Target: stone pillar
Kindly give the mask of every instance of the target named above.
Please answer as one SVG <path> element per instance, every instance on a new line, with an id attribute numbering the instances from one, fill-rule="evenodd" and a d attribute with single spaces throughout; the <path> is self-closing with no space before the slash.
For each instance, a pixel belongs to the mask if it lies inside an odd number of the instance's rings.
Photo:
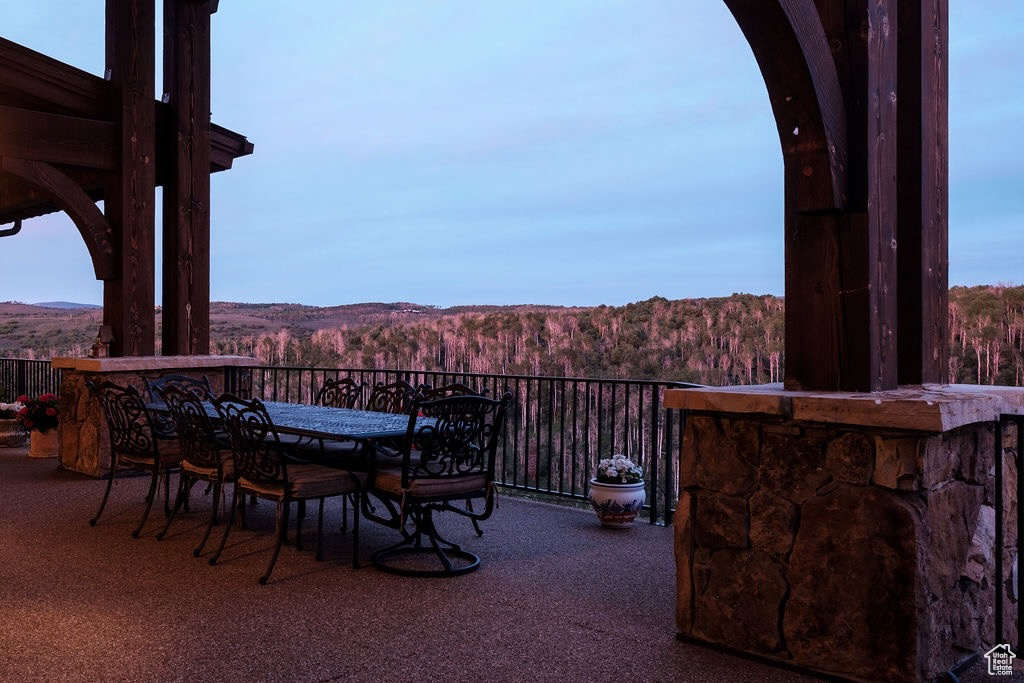
<path id="1" fill-rule="evenodd" d="M 995 643 L 995 422 L 1001 413 L 1024 413 L 1024 390 L 954 386 L 917 388 L 867 394 L 821 394 L 785 391 L 775 386 L 666 391 L 665 407 L 687 409 L 679 478 L 681 490 L 675 521 L 677 573 L 677 631 L 682 636 L 838 676 L 883 681 L 931 680 L 971 654 L 982 653 Z M 1005 638 L 1016 638 L 1017 597 L 1011 579 L 1016 561 L 1016 473 L 1012 457 L 1005 457 L 1003 488 L 1006 516 L 1004 566 Z M 1007 435 L 1004 442 L 1015 448 L 1016 435 Z"/>
<path id="2" fill-rule="evenodd" d="M 54 358 L 52 366 L 64 370 L 60 393 L 59 415 L 60 465 L 63 469 L 99 477 L 110 469 L 109 436 L 99 403 L 87 388 L 86 381 L 113 381 L 125 385 L 132 384 L 145 395 L 144 379 L 151 379 L 164 374 L 175 373 L 198 377 L 207 375 L 215 392 L 223 391 L 226 368 L 253 366 L 260 364 L 256 358 L 229 356 L 146 356 L 110 358 Z"/>

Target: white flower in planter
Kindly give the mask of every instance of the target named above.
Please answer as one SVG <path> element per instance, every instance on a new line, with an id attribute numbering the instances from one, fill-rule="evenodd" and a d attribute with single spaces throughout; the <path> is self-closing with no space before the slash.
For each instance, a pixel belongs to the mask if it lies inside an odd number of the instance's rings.
<path id="1" fill-rule="evenodd" d="M 598 464 L 596 478 L 598 482 L 612 484 L 628 484 L 639 483 L 643 481 L 643 469 L 621 454 L 616 454 L 609 458 L 600 460 Z"/>

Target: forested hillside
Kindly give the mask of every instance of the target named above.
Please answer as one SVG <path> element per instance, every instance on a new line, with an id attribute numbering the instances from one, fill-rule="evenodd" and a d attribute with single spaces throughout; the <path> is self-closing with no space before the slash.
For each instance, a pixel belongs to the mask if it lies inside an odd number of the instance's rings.
<path id="1" fill-rule="evenodd" d="M 574 308 L 539 306 L 432 308 L 403 303 L 358 305 L 321 308 L 287 304 L 214 303 L 211 313 L 212 352 L 255 356 L 264 364 L 364 368 L 402 368 L 487 373 L 691 381 L 711 385 L 752 384 L 781 381 L 783 368 L 784 304 L 780 297 L 737 294 L 722 298 L 671 300 L 656 298 L 620 307 Z M 950 289 L 950 382 L 1024 386 L 1024 287 L 989 286 Z M 99 312 L 74 312 L 0 303 L 0 356 L 41 357 L 85 354 L 99 326 Z"/>
<path id="2" fill-rule="evenodd" d="M 783 300 L 767 296 L 735 295 L 729 298 L 673 301 L 657 298 L 620 307 L 560 308 L 537 310 L 499 309 L 488 312 L 458 312 L 428 321 L 394 321 L 354 328 L 324 329 L 302 338 L 286 328 L 273 335 L 216 341 L 217 353 L 253 354 L 267 364 L 316 365 L 351 367 L 393 367 L 485 373 L 682 380 L 713 384 L 762 383 L 781 379 L 783 331 Z"/>

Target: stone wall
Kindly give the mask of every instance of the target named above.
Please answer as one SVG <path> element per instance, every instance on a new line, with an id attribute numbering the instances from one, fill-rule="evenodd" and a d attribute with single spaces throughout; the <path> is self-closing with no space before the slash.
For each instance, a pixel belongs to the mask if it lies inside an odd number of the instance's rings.
<path id="1" fill-rule="evenodd" d="M 226 368 L 243 368 L 255 365 L 259 361 L 246 357 L 224 356 L 156 356 L 91 359 L 56 358 L 53 362 L 54 367 L 64 369 L 59 401 L 59 416 L 60 465 L 63 469 L 99 477 L 110 469 L 109 435 L 98 400 L 89 393 L 86 381 L 108 381 L 134 386 L 146 397 L 145 380 L 172 373 L 195 377 L 207 377 L 215 394 L 223 391 Z"/>
<path id="2" fill-rule="evenodd" d="M 969 654 L 981 652 L 994 644 L 994 423 L 975 423 L 941 433 L 802 422 L 773 416 L 692 414 L 687 417 L 680 468 L 681 492 L 675 519 L 678 593 L 676 626 L 681 635 L 855 679 L 887 681 L 931 680 Z M 1006 633 L 1015 633 L 1017 603 L 1010 579 L 1017 549 L 1009 546 L 1003 559 L 1006 580 Z M 1008 512 L 1005 539 L 1016 539 L 1015 504 L 1016 477 L 1011 458 L 1007 458 L 1004 502 Z M 1006 434 L 1006 445 L 1013 449 L 1017 436 Z"/>

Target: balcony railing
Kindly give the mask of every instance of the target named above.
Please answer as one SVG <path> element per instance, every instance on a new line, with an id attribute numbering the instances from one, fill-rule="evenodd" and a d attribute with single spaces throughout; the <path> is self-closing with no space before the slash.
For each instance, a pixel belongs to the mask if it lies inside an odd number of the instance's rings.
<path id="1" fill-rule="evenodd" d="M 12 402 L 19 396 L 26 395 L 34 397 L 46 392 L 58 393 L 62 375 L 62 371 L 53 369 L 49 360 L 32 360 L 0 358 L 0 402 Z"/>
<path id="2" fill-rule="evenodd" d="M 678 455 L 683 413 L 661 407 L 662 390 L 693 385 L 671 382 L 435 372 L 403 370 L 329 369 L 305 367 L 253 366 L 229 369 L 225 389 L 267 400 L 310 403 L 327 378 L 347 375 L 368 385 L 404 380 L 415 386 L 422 384 L 437 386 L 458 382 L 496 396 L 511 392 L 516 400 L 498 453 L 497 478 L 501 486 L 521 492 L 584 504 L 589 494 L 589 483 L 599 460 L 620 452 L 644 468 L 646 484 L 645 514 L 650 523 L 671 524 L 678 485 Z M 59 390 L 61 373 L 51 369 L 49 361 L 0 359 L 0 400 L 12 400 L 19 395 Z"/>

